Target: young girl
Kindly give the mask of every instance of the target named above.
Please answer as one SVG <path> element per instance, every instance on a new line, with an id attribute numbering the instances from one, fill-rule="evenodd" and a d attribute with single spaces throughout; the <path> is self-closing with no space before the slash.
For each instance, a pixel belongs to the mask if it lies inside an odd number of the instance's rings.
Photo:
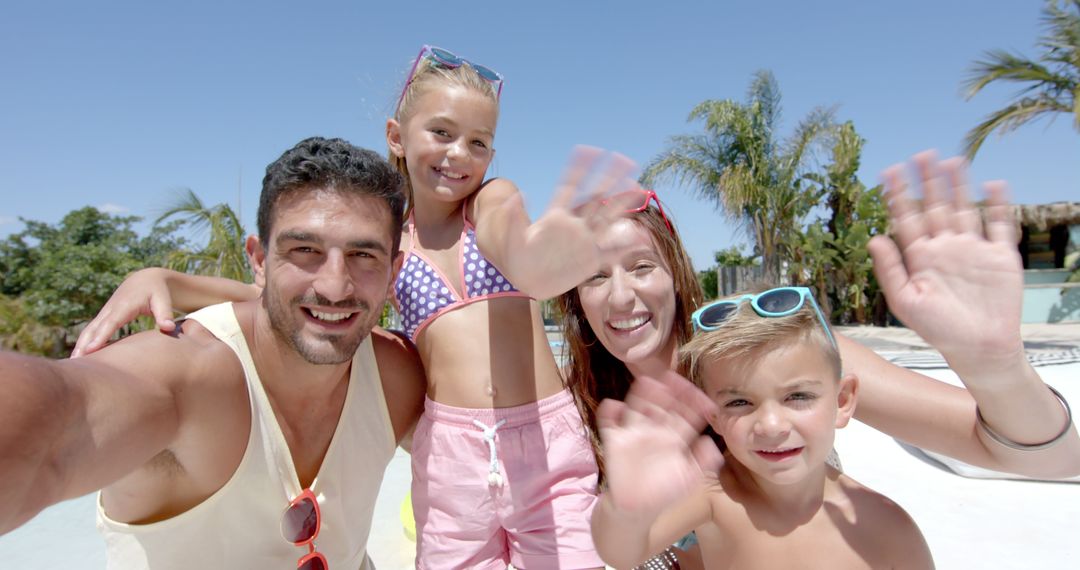
<path id="1" fill-rule="evenodd" d="M 394 293 L 406 332 L 418 346 L 428 377 L 427 406 L 413 437 L 413 500 L 417 526 L 417 565 L 421 568 L 504 568 L 508 562 L 519 568 L 585 568 L 602 566 L 589 536 L 588 517 L 595 499 L 597 470 L 587 436 L 571 394 L 566 390 L 549 346 L 536 300 L 569 290 L 596 270 L 595 234 L 621 211 L 616 201 L 570 209 L 573 192 L 599 158 L 593 152 L 575 160 L 548 213 L 530 225 L 518 188 L 504 178 L 482 182 L 492 157 L 502 77 L 436 47 L 423 47 L 386 129 L 391 159 L 409 179 L 410 213 L 403 239 L 404 261 Z M 594 199 L 631 183 L 629 160 L 615 159 L 595 178 Z"/>
<path id="2" fill-rule="evenodd" d="M 566 389 L 548 342 L 536 299 L 550 298 L 579 284 L 598 267 L 597 234 L 626 212 L 628 199 L 618 191 L 634 185 L 631 161 L 619 156 L 604 158 L 598 150 L 578 150 L 547 213 L 530 225 L 519 190 L 506 179 L 483 180 L 493 155 L 502 76 L 439 48 L 424 46 L 415 60 L 386 131 L 391 161 L 407 176 L 409 193 L 408 220 L 402 236 L 403 263 L 394 292 L 405 332 L 417 345 L 429 380 L 425 410 L 412 438 L 413 480 L 412 498 L 417 527 L 417 568 L 551 568 L 602 568 L 589 532 L 589 516 L 597 495 L 597 468 L 587 434 L 571 394 Z M 95 349 L 147 299 L 163 330 L 169 328 L 170 302 L 185 310 L 227 298 L 249 298 L 249 286 L 155 272 L 127 286 L 140 305 L 106 308 L 82 336 L 76 353 Z"/>

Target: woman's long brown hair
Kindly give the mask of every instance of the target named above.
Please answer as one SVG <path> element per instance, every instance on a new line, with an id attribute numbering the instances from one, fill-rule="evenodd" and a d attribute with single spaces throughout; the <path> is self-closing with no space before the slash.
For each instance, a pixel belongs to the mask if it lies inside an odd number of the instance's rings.
<path id="1" fill-rule="evenodd" d="M 607 351 L 599 341 L 584 314 L 576 287 L 559 297 L 558 304 L 562 316 L 564 343 L 564 353 L 568 359 L 565 369 L 567 386 L 573 394 L 583 419 L 589 430 L 600 473 L 600 481 L 604 480 L 604 466 L 596 420 L 596 410 L 602 400 L 608 398 L 624 400 L 633 378 L 625 364 Z M 704 297 L 689 257 L 681 242 L 673 222 L 670 231 L 660 210 L 650 205 L 644 211 L 630 214 L 628 218 L 646 229 L 673 278 L 676 308 L 672 331 L 678 347 L 687 342 L 692 334 L 690 317 Z"/>

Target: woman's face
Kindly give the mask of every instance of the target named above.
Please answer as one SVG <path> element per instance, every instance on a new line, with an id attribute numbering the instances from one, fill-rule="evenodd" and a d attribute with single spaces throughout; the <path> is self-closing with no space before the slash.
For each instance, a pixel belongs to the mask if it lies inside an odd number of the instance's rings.
<path id="1" fill-rule="evenodd" d="M 674 284 L 670 269 L 663 259 L 648 231 L 642 226 L 631 219 L 623 219 L 609 227 L 598 242 L 602 254 L 600 270 L 577 288 L 585 316 L 590 326 L 605 349 L 632 369 L 657 364 L 670 368 L 674 345 L 673 329 L 676 306 Z"/>

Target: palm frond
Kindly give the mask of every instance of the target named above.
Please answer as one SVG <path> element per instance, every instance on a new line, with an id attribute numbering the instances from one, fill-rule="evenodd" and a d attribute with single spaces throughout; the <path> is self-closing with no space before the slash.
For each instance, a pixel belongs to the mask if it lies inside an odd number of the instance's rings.
<path id="1" fill-rule="evenodd" d="M 1046 32 L 1040 39 L 1040 45 L 1052 51 L 1061 51 L 1075 54 L 1080 45 L 1080 0 L 1068 0 L 1062 7 L 1055 1 L 1048 2 L 1041 15 L 1041 22 Z"/>
<path id="2" fill-rule="evenodd" d="M 243 281 L 250 281 L 250 275 L 244 250 L 245 231 L 235 211 L 225 203 L 207 207 L 191 189 L 182 189 L 178 194 L 175 202 L 166 207 L 154 223 L 159 224 L 170 218 L 179 217 L 184 223 L 189 224 L 196 235 L 207 237 L 206 245 L 198 251 L 179 250 L 170 254 L 168 264 L 170 268 L 187 273 L 225 277 Z"/>
<path id="3" fill-rule="evenodd" d="M 1066 89 L 1071 82 L 1068 78 L 1055 73 L 1043 65 L 1019 55 L 1009 53 L 1002 50 L 992 50 L 984 53 L 984 59 L 978 60 L 973 64 L 963 85 L 966 99 L 971 99 L 990 83 L 1000 81 L 1019 83 L 1031 83 L 1021 92 L 1028 92 L 1048 85 Z"/>
<path id="4" fill-rule="evenodd" d="M 771 71 L 765 70 L 758 70 L 754 75 L 748 91 L 747 100 L 748 105 L 756 104 L 759 108 L 763 127 L 767 129 L 770 133 L 774 132 L 778 124 L 782 113 L 781 104 L 781 93 L 777 82 Z"/>
<path id="5" fill-rule="evenodd" d="M 964 152 L 969 160 L 973 159 L 978 150 L 993 131 L 997 130 L 1004 134 L 1044 116 L 1062 111 L 1060 104 L 1054 100 L 1042 98 L 1027 98 L 1016 102 L 987 116 L 982 122 L 965 135 Z"/>
<path id="6" fill-rule="evenodd" d="M 990 50 L 973 64 L 962 85 L 965 97 L 970 99 L 991 83 L 999 82 L 1020 85 L 1021 89 L 1013 96 L 1013 103 L 991 114 L 966 135 L 964 146 L 969 159 L 973 158 L 990 133 L 996 130 L 1004 134 L 1045 114 L 1061 112 L 1072 115 L 1074 128 L 1080 131 L 1080 34 L 1080 0 L 1048 0 L 1042 10 L 1041 21 L 1044 31 L 1038 44 L 1042 52 L 1034 59 L 1002 50 Z"/>
<path id="7" fill-rule="evenodd" d="M 714 189 L 718 187 L 722 168 L 717 168 L 716 159 L 717 153 L 707 138 L 700 136 L 675 136 L 669 140 L 669 150 L 652 161 L 645 169 L 640 178 L 641 184 L 648 187 L 655 187 L 663 181 L 672 181 L 681 186 L 689 186 L 697 189 L 700 195 L 719 204 L 719 199 L 716 193 L 710 194 L 707 189 Z"/>
<path id="8" fill-rule="evenodd" d="M 830 107 L 818 107 L 812 110 L 799 124 L 785 146 L 784 152 L 785 162 L 785 176 L 792 179 L 799 175 L 806 164 L 806 160 L 813 156 L 815 150 L 829 143 L 836 130 L 836 106 Z"/>

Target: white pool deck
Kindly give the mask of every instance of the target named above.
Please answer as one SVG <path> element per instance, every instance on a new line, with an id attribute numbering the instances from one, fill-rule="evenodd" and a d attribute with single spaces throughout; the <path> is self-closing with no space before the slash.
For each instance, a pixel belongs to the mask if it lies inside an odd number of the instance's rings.
<path id="1" fill-rule="evenodd" d="M 890 437 L 855 421 L 838 433 L 836 446 L 847 474 L 900 503 L 923 529 L 939 569 L 1080 569 L 1080 484 L 1073 483 L 966 478 L 945 470 L 911 454 Z M 22 527 L 0 538 L 0 568 L 77 570 L 105 568 L 104 546 L 94 527 L 93 495 L 53 506 Z M 398 513 L 410 481 L 409 455 L 399 450 L 389 465 L 379 497 L 368 550 L 380 570 L 413 568 L 413 544 L 404 535 Z M 1045 355 L 1047 364 L 1038 367 L 1043 379 L 1067 396 L 1080 413 L 1080 328 L 1080 324 L 1024 325 L 1024 338 L 1031 354 Z M 934 359 L 918 337 L 903 329 L 841 328 L 844 332 L 887 356 L 909 362 Z M 949 370 L 920 370 L 946 381 L 956 381 Z"/>

